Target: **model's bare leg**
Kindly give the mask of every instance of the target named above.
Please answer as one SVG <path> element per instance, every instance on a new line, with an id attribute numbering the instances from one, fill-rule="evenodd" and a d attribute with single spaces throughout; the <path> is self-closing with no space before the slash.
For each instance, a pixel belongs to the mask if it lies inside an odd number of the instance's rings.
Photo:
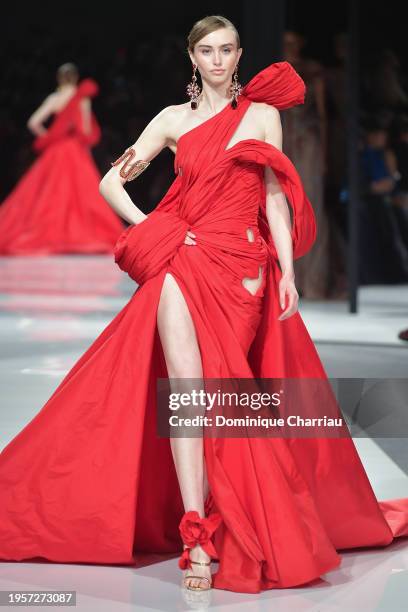
<path id="1" fill-rule="evenodd" d="M 164 279 L 157 315 L 157 324 L 166 364 L 172 392 L 183 392 L 189 389 L 182 389 L 183 383 L 182 378 L 203 378 L 202 362 L 193 322 L 182 292 L 176 280 L 171 274 L 167 273 Z M 205 471 L 203 451 L 203 436 L 192 438 L 183 437 L 177 438 L 169 438 L 185 511 L 196 510 L 204 518 L 204 503 L 208 490 L 208 484 Z M 186 577 L 191 574 L 211 578 L 210 566 L 204 566 L 194 565 L 194 570 L 186 570 Z M 195 561 L 210 561 L 210 558 L 199 545 L 190 551 L 191 559 Z M 196 578 L 185 581 L 188 586 L 204 588 L 208 587 L 207 581 Z"/>

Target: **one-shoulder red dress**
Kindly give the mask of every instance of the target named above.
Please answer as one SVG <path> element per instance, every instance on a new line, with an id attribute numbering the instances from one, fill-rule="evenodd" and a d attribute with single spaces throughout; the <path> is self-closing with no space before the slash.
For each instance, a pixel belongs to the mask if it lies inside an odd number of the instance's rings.
<path id="1" fill-rule="evenodd" d="M 76 92 L 63 109 L 54 115 L 52 123 L 46 134 L 35 139 L 33 146 L 40 155 L 0 206 L 0 254 L 15 255 L 38 255 L 72 253 L 112 253 L 116 241 L 124 228 L 124 224 L 99 193 L 100 175 L 89 150 L 100 141 L 100 127 L 92 111 L 90 132 L 84 132 L 81 111 L 81 100 L 85 97 L 95 97 L 98 92 L 98 85 L 93 79 L 84 79 L 78 86 Z"/>
<path id="2" fill-rule="evenodd" d="M 280 322 L 278 292 L 280 269 L 266 217 L 264 167 L 271 166 L 279 180 L 293 212 L 292 238 L 295 258 L 310 250 L 316 235 L 315 216 L 291 161 L 275 147 L 257 139 L 247 139 L 226 147 L 252 101 L 261 101 L 281 109 L 303 101 L 305 84 L 288 63 L 273 63 L 253 77 L 244 88 L 236 109 L 229 106 L 179 138 L 175 164 L 176 178 L 154 211 L 141 223 L 124 230 L 116 246 L 116 262 L 140 284 L 134 295 L 71 369 L 45 406 L 5 448 L 0 456 L 0 559 L 18 560 L 41 557 L 50 561 L 132 564 L 139 552 L 182 553 L 182 543 L 178 526 L 184 510 L 168 438 L 158 436 L 156 426 L 157 379 L 168 375 L 157 328 L 157 308 L 165 275 L 171 273 L 181 289 L 195 325 L 205 379 L 328 378 L 299 312 Z M 351 438 L 306 438 L 244 437 L 204 437 L 204 449 L 210 492 L 206 500 L 206 512 L 219 512 L 223 519 L 213 537 L 219 565 L 212 584 L 216 588 L 250 593 L 308 583 L 341 564 L 340 548 L 388 545 L 396 536 L 408 536 L 408 498 L 378 502 Z M 265 281 L 255 294 L 242 285 L 242 277 L 257 277 L 260 264 L 265 268 Z M 197 246 L 184 245 L 186 229 L 195 232 Z M 247 227 L 254 231 L 254 241 L 248 240 Z"/>

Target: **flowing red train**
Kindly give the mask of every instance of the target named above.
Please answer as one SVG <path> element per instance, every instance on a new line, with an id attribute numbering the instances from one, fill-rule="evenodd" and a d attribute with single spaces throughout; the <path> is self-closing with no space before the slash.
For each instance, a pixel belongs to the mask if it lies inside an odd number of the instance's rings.
<path id="1" fill-rule="evenodd" d="M 279 180 L 293 212 L 292 234 L 295 259 L 310 250 L 316 237 L 315 216 L 292 162 L 273 145 L 251 138 L 226 147 L 252 101 L 265 102 L 281 109 L 303 102 L 304 83 L 288 63 L 273 63 L 251 79 L 239 97 L 237 110 L 229 106 L 180 138 L 175 161 L 176 178 L 154 211 L 141 223 L 124 230 L 116 246 L 116 263 L 140 284 L 134 295 L 72 368 L 42 409 L 0 454 L 0 559 L 19 561 L 37 557 L 60 562 L 132 564 L 138 552 L 182 553 L 182 544 L 178 526 L 184 511 L 168 439 L 156 436 L 156 379 L 168 375 L 156 324 L 157 308 L 165 274 L 171 273 L 181 289 L 196 328 L 205 378 L 328 378 L 299 312 L 281 322 L 277 289 L 280 271 L 266 216 L 264 166 L 271 166 Z M 220 513 L 222 521 L 213 538 L 220 565 L 212 580 L 215 588 L 250 593 L 305 584 L 341 564 L 340 548 L 388 545 L 397 536 L 408 536 L 408 498 L 378 502 L 351 438 L 203 438 L 210 493 L 206 501 L 206 511 Z M 254 295 L 241 284 L 243 276 L 256 277 L 262 265 L 265 281 Z M 196 247 L 183 244 L 188 227 L 196 234 Z M 252 228 L 254 240 L 248 240 L 247 228 Z"/>

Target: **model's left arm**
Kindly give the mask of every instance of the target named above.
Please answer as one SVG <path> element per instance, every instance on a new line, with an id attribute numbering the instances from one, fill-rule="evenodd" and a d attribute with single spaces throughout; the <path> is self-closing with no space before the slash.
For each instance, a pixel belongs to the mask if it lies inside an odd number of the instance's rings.
<path id="1" fill-rule="evenodd" d="M 266 215 L 277 253 L 282 273 L 282 277 L 279 283 L 279 300 L 282 310 L 286 305 L 286 296 L 288 300 L 287 307 L 278 319 L 283 320 L 293 315 L 298 310 L 298 293 L 294 284 L 293 249 L 291 230 L 291 221 L 289 207 L 285 196 L 275 174 L 270 166 L 265 166 L 265 171 Z M 282 128 L 279 111 L 271 105 L 265 105 L 264 111 L 265 141 L 282 151 Z"/>
<path id="2" fill-rule="evenodd" d="M 89 97 L 85 97 L 81 99 L 80 104 L 82 124 L 82 131 L 86 134 L 90 134 L 91 130 L 91 101 Z"/>

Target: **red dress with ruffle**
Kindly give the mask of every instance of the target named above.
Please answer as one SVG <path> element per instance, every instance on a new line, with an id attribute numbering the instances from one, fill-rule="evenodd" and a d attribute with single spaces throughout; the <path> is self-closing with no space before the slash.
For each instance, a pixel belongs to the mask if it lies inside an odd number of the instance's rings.
<path id="1" fill-rule="evenodd" d="M 40 155 L 0 206 L 0 253 L 11 255 L 34 255 L 68 253 L 112 253 L 116 241 L 124 228 L 123 223 L 99 193 L 100 176 L 89 149 L 100 141 L 100 128 L 92 111 L 90 133 L 84 133 L 80 101 L 85 97 L 94 97 L 98 92 L 98 85 L 91 79 L 84 79 L 78 86 L 76 92 L 63 109 L 55 115 L 52 124 L 46 134 L 35 139 L 33 147 Z"/>
<path id="2" fill-rule="evenodd" d="M 157 378 L 167 378 L 166 366 L 157 328 L 157 308 L 165 275 L 171 273 L 181 289 L 195 325 L 205 379 L 328 378 L 299 312 L 281 322 L 278 292 L 280 269 L 266 217 L 264 167 L 272 167 L 292 208 L 294 257 L 299 257 L 310 249 L 317 235 L 314 214 L 293 164 L 278 148 L 257 139 L 246 139 L 226 148 L 251 101 L 262 101 L 282 109 L 303 101 L 305 84 L 287 62 L 269 65 L 246 85 L 235 110 L 230 105 L 179 139 L 175 162 L 176 178 L 154 211 L 141 223 L 124 231 L 116 246 L 116 263 L 140 284 L 133 296 L 71 369 L 46 404 L 0 454 L 0 559 L 21 561 L 40 556 L 50 561 L 114 564 L 133 564 L 139 552 L 182 553 L 182 542 L 178 526 L 184 510 L 168 437 L 158 437 L 156 427 Z M 204 451 L 210 489 L 205 509 L 223 518 L 213 537 L 219 565 L 212 582 L 215 588 L 249 593 L 304 584 L 339 566 L 341 548 L 388 545 L 396 536 L 408 536 L 408 498 L 378 502 L 351 438 L 204 437 Z M 260 264 L 265 267 L 265 282 L 254 295 L 242 285 L 242 277 L 257 277 Z M 197 246 L 184 245 L 186 229 L 195 232 Z M 255 241 L 248 241 L 247 227 L 253 228 Z"/>

